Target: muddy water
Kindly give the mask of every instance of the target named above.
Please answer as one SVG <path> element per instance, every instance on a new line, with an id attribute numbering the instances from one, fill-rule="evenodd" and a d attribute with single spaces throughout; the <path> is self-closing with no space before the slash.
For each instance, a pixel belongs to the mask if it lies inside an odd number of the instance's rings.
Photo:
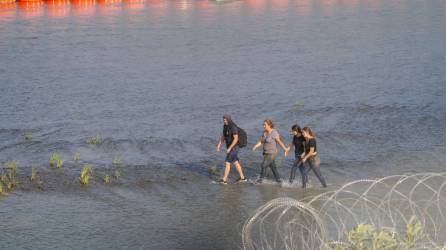
<path id="1" fill-rule="evenodd" d="M 0 5 L 0 161 L 17 160 L 22 187 L 0 200 L 1 243 L 10 248 L 52 248 L 233 249 L 240 246 L 240 225 L 256 207 L 273 198 L 284 196 L 299 198 L 320 192 L 317 181 L 312 177 L 312 189 L 306 192 L 294 187 L 239 185 L 221 186 L 212 183 L 220 174 L 224 155 L 213 150 L 221 129 L 221 114 L 230 112 L 237 123 L 248 132 L 250 146 L 260 134 L 262 119 L 273 118 L 286 143 L 290 141 L 289 128 L 296 120 L 313 128 L 317 136 L 323 171 L 332 189 L 350 180 L 380 177 L 395 173 L 444 171 L 446 164 L 446 114 L 445 110 L 446 70 L 446 4 L 442 1 L 306 1 L 132 1 L 80 1 L 27 2 Z M 255 179 L 259 171 L 261 154 L 243 150 L 240 155 L 248 177 Z M 76 179 L 84 162 L 93 166 L 95 176 L 89 188 L 81 188 Z M 108 185 L 102 184 L 102 177 L 113 172 L 112 159 L 120 156 L 122 177 Z M 47 157 L 55 151 L 66 161 L 62 170 L 49 170 Z M 278 158 L 280 174 L 287 177 L 292 158 Z M 27 181 L 33 165 L 41 175 L 38 184 Z M 85 142 L 93 136 L 100 136 L 100 145 L 90 145 Z M 73 152 L 80 152 L 81 162 L 76 164 L 72 159 Z M 208 168 L 218 166 L 218 175 L 209 175 Z"/>

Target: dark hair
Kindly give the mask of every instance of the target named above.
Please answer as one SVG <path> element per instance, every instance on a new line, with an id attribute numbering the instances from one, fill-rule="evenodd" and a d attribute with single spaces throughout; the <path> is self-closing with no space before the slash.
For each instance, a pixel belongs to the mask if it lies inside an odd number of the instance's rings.
<path id="1" fill-rule="evenodd" d="M 265 119 L 264 122 L 268 124 L 271 128 L 274 128 L 274 124 L 272 120 L 270 119 Z"/>
<path id="2" fill-rule="evenodd" d="M 228 124 L 232 124 L 233 122 L 231 116 L 228 114 L 224 114 L 223 117 L 223 119 L 226 119 L 228 123 Z"/>
<path id="3" fill-rule="evenodd" d="M 307 133 L 311 135 L 313 137 L 315 137 L 315 135 L 311 130 L 309 127 L 304 127 L 303 130 Z"/>
<path id="4" fill-rule="evenodd" d="M 294 124 L 291 129 L 293 129 L 291 130 L 299 133 L 302 133 L 301 127 L 297 124 Z"/>

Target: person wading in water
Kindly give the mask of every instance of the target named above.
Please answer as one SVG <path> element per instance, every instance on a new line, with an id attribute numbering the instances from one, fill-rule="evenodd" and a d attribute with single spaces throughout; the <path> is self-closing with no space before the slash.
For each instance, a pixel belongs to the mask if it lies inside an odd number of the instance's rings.
<path id="1" fill-rule="evenodd" d="M 305 188 L 308 181 L 308 173 L 311 168 L 321 183 L 323 187 L 327 187 L 326 182 L 320 171 L 320 158 L 317 151 L 316 139 L 314 134 L 309 127 L 305 127 L 302 129 L 302 133 L 305 139 L 304 145 L 305 147 L 305 151 L 301 157 L 304 164 L 307 162 L 309 164 L 303 167 L 302 174 L 302 181 L 303 179 L 302 187 Z"/>
<path id="2" fill-rule="evenodd" d="M 295 160 L 291 169 L 290 177 L 289 181 L 291 185 L 292 184 L 295 177 L 296 171 L 298 167 L 302 177 L 302 184 L 304 181 L 303 168 L 303 164 L 301 156 L 302 156 L 305 151 L 304 142 L 305 142 L 305 138 L 302 134 L 302 132 L 301 127 L 297 124 L 296 124 L 292 126 L 292 131 L 293 137 L 292 141 L 289 145 L 286 154 L 287 155 L 290 149 L 293 147 L 295 148 Z"/>
<path id="3" fill-rule="evenodd" d="M 264 132 L 260 140 L 256 143 L 252 149 L 254 151 L 263 144 L 263 155 L 264 157 L 261 169 L 260 177 L 257 182 L 260 184 L 265 176 L 266 169 L 269 167 L 272 171 L 275 178 L 278 183 L 281 183 L 281 179 L 276 167 L 275 160 L 278 152 L 276 144 L 279 144 L 286 153 L 288 149 L 281 140 L 279 134 L 275 128 L 274 130 L 274 125 L 271 119 L 266 119 L 263 123 Z"/>
<path id="4" fill-rule="evenodd" d="M 237 126 L 231 119 L 230 115 L 226 114 L 223 117 L 223 122 L 224 124 L 223 129 L 223 133 L 216 147 L 217 152 L 219 152 L 222 144 L 224 142 L 226 143 L 227 153 L 225 161 L 225 170 L 223 178 L 219 181 L 223 184 L 227 184 L 229 174 L 231 168 L 231 164 L 235 164 L 234 165 L 240 176 L 236 182 L 246 182 L 247 180 L 244 175 L 242 168 L 239 161 L 238 154 L 239 147 L 238 145 L 239 135 L 239 131 Z"/>

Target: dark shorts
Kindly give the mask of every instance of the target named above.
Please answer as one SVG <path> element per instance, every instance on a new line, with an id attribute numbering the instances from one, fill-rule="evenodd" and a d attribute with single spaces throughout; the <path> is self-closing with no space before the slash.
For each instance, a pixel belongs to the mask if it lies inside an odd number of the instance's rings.
<path id="1" fill-rule="evenodd" d="M 240 147 L 236 146 L 234 147 L 233 147 L 231 151 L 226 155 L 226 157 L 225 161 L 231 163 L 233 163 L 239 160 L 238 156 L 238 152 L 239 148 Z"/>

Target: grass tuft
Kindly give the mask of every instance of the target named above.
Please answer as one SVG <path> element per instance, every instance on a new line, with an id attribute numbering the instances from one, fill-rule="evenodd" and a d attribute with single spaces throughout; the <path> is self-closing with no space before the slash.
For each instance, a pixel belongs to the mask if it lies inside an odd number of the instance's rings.
<path id="1" fill-rule="evenodd" d="M 101 144 L 101 137 L 99 135 L 95 135 L 97 136 L 87 139 L 87 144 L 93 145 L 97 145 Z"/>
<path id="2" fill-rule="evenodd" d="M 121 164 L 121 158 L 119 157 L 115 157 L 112 162 L 112 164 L 116 166 L 120 166 Z"/>
<path id="3" fill-rule="evenodd" d="M 103 178 L 105 184 L 109 184 L 110 182 L 110 177 L 108 174 L 104 176 L 104 180 Z"/>
<path id="4" fill-rule="evenodd" d="M 35 182 L 37 179 L 37 172 L 35 167 L 32 167 L 31 176 L 30 178 L 31 182 Z"/>
<path id="5" fill-rule="evenodd" d="M 31 133 L 25 133 L 24 138 L 25 140 L 29 141 L 33 139 L 33 137 Z"/>
<path id="6" fill-rule="evenodd" d="M 114 172 L 113 176 L 116 180 L 117 179 L 121 177 L 121 174 L 119 170 L 117 168 Z"/>
<path id="7" fill-rule="evenodd" d="M 63 164 L 63 160 L 62 159 L 58 159 L 57 162 L 57 168 L 62 168 Z"/>
<path id="8" fill-rule="evenodd" d="M 17 170 L 17 162 L 15 161 L 9 161 L 5 163 L 3 168 L 3 172 L 1 176 L 1 182 L 9 189 L 7 190 L 11 190 L 18 185 Z"/>
<path id="9" fill-rule="evenodd" d="M 212 166 L 211 168 L 210 166 L 209 173 L 211 175 L 216 175 L 217 173 L 217 167 L 216 166 Z"/>
<path id="10" fill-rule="evenodd" d="M 374 226 L 370 224 L 365 224 L 361 223 L 352 229 L 347 233 L 348 237 L 348 242 L 338 242 L 335 244 L 331 244 L 331 249 L 336 250 L 357 250 L 380 249 L 388 249 L 392 250 L 401 249 L 415 249 L 416 241 L 421 235 L 422 228 L 421 224 L 413 215 L 406 226 L 406 231 L 404 235 L 401 235 L 395 230 L 387 228 L 378 229 Z"/>
<path id="11" fill-rule="evenodd" d="M 79 180 L 82 185 L 88 185 L 90 177 L 92 171 L 90 166 L 87 164 L 86 163 L 81 171 L 80 175 Z"/>
<path id="12" fill-rule="evenodd" d="M 52 169 L 57 163 L 58 165 L 58 162 L 60 159 L 58 154 L 56 153 L 52 153 L 50 156 L 49 160 L 49 164 Z"/>
<path id="13" fill-rule="evenodd" d="M 74 162 L 78 163 L 80 160 L 80 153 L 76 152 L 74 152 L 72 158 Z"/>

